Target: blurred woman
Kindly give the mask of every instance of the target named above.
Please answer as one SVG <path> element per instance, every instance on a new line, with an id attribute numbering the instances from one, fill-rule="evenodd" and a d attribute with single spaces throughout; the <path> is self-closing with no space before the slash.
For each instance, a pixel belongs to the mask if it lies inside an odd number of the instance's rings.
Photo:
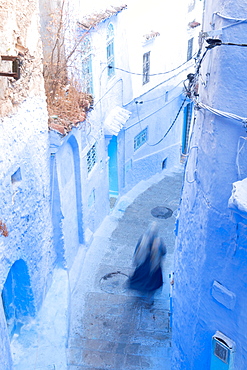
<path id="1" fill-rule="evenodd" d="M 158 230 L 157 225 L 154 221 L 147 230 L 140 238 L 135 249 L 134 256 L 134 263 L 135 269 L 132 275 L 129 277 L 128 284 L 129 289 L 135 290 L 146 296 L 148 298 L 148 302 L 152 304 L 154 294 L 158 289 L 162 287 L 163 283 L 162 271 L 161 266 L 162 258 L 166 253 L 166 248 L 162 238 L 158 237 Z"/>

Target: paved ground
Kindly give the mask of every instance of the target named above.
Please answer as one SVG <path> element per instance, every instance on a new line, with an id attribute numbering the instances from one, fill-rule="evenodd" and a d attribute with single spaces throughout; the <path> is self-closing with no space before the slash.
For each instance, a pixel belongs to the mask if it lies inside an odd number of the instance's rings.
<path id="1" fill-rule="evenodd" d="M 181 190 L 182 178 L 182 170 L 162 178 L 157 178 L 158 182 L 144 182 L 139 185 L 119 201 L 111 215 L 106 218 L 94 237 L 93 242 L 86 254 L 80 266 L 75 267 L 73 271 L 80 270 L 79 274 L 71 276 L 70 331 L 67 356 L 69 370 L 98 369 L 132 370 L 133 369 L 170 370 L 171 340 L 171 334 L 169 310 L 170 306 L 169 291 L 170 291 L 169 274 L 173 269 L 174 225 Z M 125 289 L 125 283 L 128 275 L 132 269 L 132 259 L 134 248 L 139 237 L 154 219 L 158 222 L 160 234 L 164 239 L 167 246 L 168 252 L 163 265 L 163 276 L 164 284 L 162 292 L 156 298 L 153 306 L 148 306 L 144 300 L 136 294 Z M 151 212 L 162 211 L 163 216 L 168 218 L 155 218 Z M 160 209 L 155 207 L 166 207 Z"/>

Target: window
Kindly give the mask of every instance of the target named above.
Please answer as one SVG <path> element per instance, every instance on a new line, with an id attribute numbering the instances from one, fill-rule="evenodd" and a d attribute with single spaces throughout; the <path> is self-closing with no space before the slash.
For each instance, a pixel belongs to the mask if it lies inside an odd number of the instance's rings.
<path id="1" fill-rule="evenodd" d="M 21 181 L 22 179 L 21 173 L 21 169 L 19 167 L 16 172 L 11 176 L 11 183 L 14 184 L 15 184 Z"/>
<path id="2" fill-rule="evenodd" d="M 96 144 L 97 143 L 95 143 L 88 152 L 87 155 L 87 168 L 89 174 L 96 163 L 97 159 Z"/>
<path id="3" fill-rule="evenodd" d="M 91 47 L 91 43 L 89 37 L 85 37 L 83 40 L 82 45 L 82 88 L 83 92 L 90 94 L 93 94 L 93 88 L 92 67 L 92 62 Z"/>
<path id="4" fill-rule="evenodd" d="M 145 129 L 140 132 L 136 137 L 135 135 L 134 142 L 134 151 L 135 151 L 141 147 L 146 141 L 147 143 L 147 126 Z"/>
<path id="5" fill-rule="evenodd" d="M 112 24 L 110 24 L 108 25 L 107 34 L 107 56 L 108 74 L 109 79 L 115 75 L 115 71 L 114 52 L 114 28 Z"/>
<path id="6" fill-rule="evenodd" d="M 143 85 L 149 82 L 150 78 L 150 52 L 146 52 L 148 53 L 144 53 L 143 58 Z"/>
<path id="7" fill-rule="evenodd" d="M 187 55 L 187 60 L 188 62 L 191 58 L 192 60 L 193 46 L 193 38 L 192 38 L 188 40 L 188 44 Z"/>

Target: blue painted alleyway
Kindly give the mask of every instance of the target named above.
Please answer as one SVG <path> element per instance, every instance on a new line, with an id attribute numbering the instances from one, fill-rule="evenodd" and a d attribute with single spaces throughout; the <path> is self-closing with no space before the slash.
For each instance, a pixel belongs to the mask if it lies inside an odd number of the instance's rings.
<path id="1" fill-rule="evenodd" d="M 142 181 L 120 199 L 111 214 L 107 216 L 95 234 L 92 243 L 89 247 L 81 247 L 75 262 L 70 270 L 56 269 L 53 278 L 53 282 L 37 318 L 21 329 L 21 336 L 16 335 L 11 344 L 15 370 L 75 370 L 96 369 L 135 370 L 139 369 L 160 370 L 170 370 L 171 344 L 170 318 L 169 313 L 170 306 L 169 293 L 171 288 L 169 275 L 173 269 L 173 254 L 175 238 L 174 229 L 182 182 L 182 167 L 176 172 L 156 175 L 147 181 Z M 132 257 L 138 238 L 152 221 L 158 222 L 160 234 L 164 239 L 168 252 L 164 261 L 163 272 L 164 283 L 162 292 L 155 300 L 154 305 L 150 308 L 132 292 L 124 290 L 125 277 L 132 271 Z M 171 218 L 155 218 L 151 212 L 158 207 L 165 207 L 172 210 Z"/>
<path id="2" fill-rule="evenodd" d="M 170 288 L 169 275 L 173 268 L 174 233 L 175 219 L 180 196 L 182 180 L 182 171 L 163 177 L 157 176 L 148 181 L 141 182 L 125 196 L 121 198 L 111 215 L 107 217 L 95 235 L 94 240 L 84 258 L 84 262 L 79 268 L 81 272 L 78 280 L 72 289 L 71 304 L 70 331 L 68 347 L 68 370 L 99 369 L 129 370 L 134 369 L 170 370 L 171 344 L 171 334 L 169 310 L 170 306 L 169 295 Z M 131 272 L 133 252 L 138 239 L 152 221 L 158 221 L 160 236 L 164 238 L 168 251 L 163 268 L 163 275 L 164 284 L 162 292 L 155 300 L 154 305 L 150 307 L 134 293 L 126 290 L 124 285 L 127 275 Z M 172 210 L 172 215 L 168 212 L 169 218 L 155 218 L 150 211 L 162 210 L 155 207 L 165 207 Z"/>

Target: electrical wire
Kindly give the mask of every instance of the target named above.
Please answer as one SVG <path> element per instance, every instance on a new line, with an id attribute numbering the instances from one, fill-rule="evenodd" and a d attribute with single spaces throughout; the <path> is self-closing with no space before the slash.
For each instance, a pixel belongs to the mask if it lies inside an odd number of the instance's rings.
<path id="1" fill-rule="evenodd" d="M 150 146 L 155 146 L 159 144 L 159 143 L 163 141 L 170 131 L 174 125 L 177 120 L 182 109 L 184 105 L 186 100 L 187 100 L 187 96 L 186 96 L 183 101 L 177 113 L 175 118 L 170 126 L 166 132 L 161 139 L 157 142 L 153 144 L 146 143 Z"/>
<path id="2" fill-rule="evenodd" d="M 231 17 L 225 16 L 218 12 L 214 12 L 212 18 L 212 27 L 214 27 L 214 16 L 218 16 L 224 19 L 231 21 L 235 21 L 236 22 L 223 27 L 219 30 L 218 31 L 222 32 L 222 30 L 224 30 L 233 26 L 234 26 L 247 22 L 247 19 L 239 19 Z M 214 32 L 216 31 L 218 30 L 214 30 Z"/>
<path id="3" fill-rule="evenodd" d="M 168 74 L 175 71 L 181 67 L 186 64 L 197 55 L 197 52 L 193 54 L 191 59 L 187 61 L 186 61 L 173 69 L 168 71 L 162 72 L 151 74 L 148 75 L 150 76 L 163 75 Z M 129 74 L 143 76 L 143 73 L 139 73 L 133 72 L 123 69 L 116 67 L 115 66 L 114 69 L 122 71 Z M 109 66 L 107 66 L 112 68 L 114 67 Z"/>
<path id="4" fill-rule="evenodd" d="M 196 181 L 197 165 L 197 161 L 196 159 L 195 168 L 193 172 L 193 180 L 189 180 L 188 177 L 189 179 L 189 173 L 187 169 L 187 165 L 186 164 L 185 173 L 185 181 L 190 184 L 195 182 Z M 193 149 L 197 149 L 197 154 L 198 152 L 198 146 L 196 145 L 194 146 L 192 146 L 189 150 L 188 156 L 189 154 L 190 156 Z"/>
<path id="5" fill-rule="evenodd" d="M 155 88 L 156 88 L 165 83 L 176 77 L 180 74 L 187 70 L 189 68 L 188 66 L 186 67 L 182 70 L 180 71 L 176 74 L 161 82 L 159 85 L 155 86 Z M 94 102 L 94 108 L 100 101 L 101 103 L 101 101 L 111 90 L 113 86 L 111 86 L 102 96 L 95 104 Z M 152 89 L 148 90 L 148 91 L 143 93 L 142 95 L 149 93 Z M 120 81 L 121 80 L 123 80 L 121 79 L 119 80 L 117 80 L 114 84 L 114 85 Z M 179 83 L 180 84 L 183 80 Z"/>
<path id="6" fill-rule="evenodd" d="M 238 179 L 242 180 L 240 165 L 239 160 L 240 154 L 242 150 L 246 145 L 247 139 L 247 137 L 240 136 L 238 141 L 237 150 L 236 163 L 238 174 Z M 242 146 L 240 148 L 240 140 L 243 140 Z"/>
<path id="7" fill-rule="evenodd" d="M 197 88 L 199 73 L 201 66 L 202 62 L 204 59 L 209 49 L 210 50 L 214 48 L 214 47 L 223 45 L 232 46 L 247 47 L 247 44 L 240 44 L 229 42 L 225 43 L 223 42 L 219 39 L 218 39 L 209 38 L 204 40 L 209 44 L 205 47 L 205 50 L 202 56 L 198 62 L 197 63 L 195 74 L 190 74 L 186 77 L 189 81 L 189 82 L 188 86 L 186 86 L 184 81 L 184 86 L 188 97 L 196 104 L 197 104 L 197 96 L 198 98 Z M 243 122 L 245 122 L 245 118 L 239 117 L 242 118 Z M 199 56 L 201 51 L 202 50 L 199 50 L 198 55 Z M 234 116 L 238 117 L 239 116 L 233 115 L 231 118 Z"/>
<path id="8" fill-rule="evenodd" d="M 138 101 L 137 100 L 134 102 L 141 104 L 145 103 L 152 102 L 159 99 L 164 98 L 164 94 L 161 95 L 155 98 L 151 99 Z M 181 80 L 180 82 L 171 89 L 166 91 L 167 92 L 169 93 L 179 86 L 180 84 L 184 82 L 184 80 Z"/>
<path id="9" fill-rule="evenodd" d="M 232 119 L 239 121 L 244 124 L 244 127 L 247 127 L 247 117 L 242 117 L 235 114 L 222 111 L 209 106 L 201 102 L 197 102 L 196 105 L 196 106 L 199 110 L 201 108 L 209 111 L 214 114 L 225 118 Z"/>
<path id="10" fill-rule="evenodd" d="M 232 17 L 226 16 L 222 14 L 219 12 L 214 12 L 213 15 L 217 15 L 217 16 L 222 18 L 228 20 L 239 22 L 246 22 L 247 20 L 247 19 L 239 19 Z"/>
<path id="11" fill-rule="evenodd" d="M 243 43 L 241 44 L 229 42 L 223 42 L 219 39 L 208 38 L 207 40 L 206 38 L 206 42 L 210 45 L 206 46 L 206 49 L 211 49 L 216 46 L 227 45 L 234 46 L 238 46 L 247 47 L 247 44 L 243 44 Z"/>

